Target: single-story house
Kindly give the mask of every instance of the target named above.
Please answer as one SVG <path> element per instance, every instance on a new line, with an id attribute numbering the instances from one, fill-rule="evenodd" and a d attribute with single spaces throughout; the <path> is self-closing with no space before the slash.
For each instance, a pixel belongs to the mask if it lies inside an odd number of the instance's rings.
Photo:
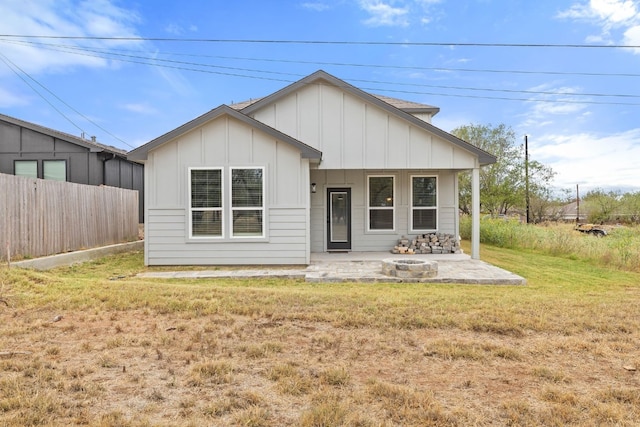
<path id="1" fill-rule="evenodd" d="M 372 95 L 323 71 L 318 71 L 266 97 L 233 106 L 222 105 L 130 152 L 128 158 L 145 163 L 145 265 L 309 264 L 311 253 L 330 251 L 389 251 L 400 237 L 435 232 L 459 235 L 458 172 L 472 170 L 473 216 L 472 225 L 472 257 L 479 258 L 479 168 L 497 161 L 494 156 L 432 125 L 431 117 L 439 111 L 436 107 Z"/>
<path id="2" fill-rule="evenodd" d="M 139 192 L 139 221 L 143 222 L 144 216 L 144 165 L 127 159 L 127 151 L 101 144 L 93 138 L 88 140 L 12 117 L 0 114 L 0 173 L 36 178 L 57 180 L 89 185 L 104 185 L 134 190 Z"/>

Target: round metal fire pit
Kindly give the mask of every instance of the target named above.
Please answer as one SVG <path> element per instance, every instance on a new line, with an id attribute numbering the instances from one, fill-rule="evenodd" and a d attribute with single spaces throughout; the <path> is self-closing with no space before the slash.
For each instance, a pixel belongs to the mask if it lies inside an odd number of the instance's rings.
<path id="1" fill-rule="evenodd" d="M 388 276 L 402 278 L 412 278 L 416 279 L 423 278 L 432 278 L 437 276 L 438 268 L 436 261 L 430 261 L 419 259 L 386 259 L 382 261 L 382 273 Z"/>

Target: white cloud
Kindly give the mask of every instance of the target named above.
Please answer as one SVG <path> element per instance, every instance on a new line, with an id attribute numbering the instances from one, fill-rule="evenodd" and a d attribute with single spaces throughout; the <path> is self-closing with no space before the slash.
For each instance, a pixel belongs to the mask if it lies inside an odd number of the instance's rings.
<path id="1" fill-rule="evenodd" d="M 165 32 L 175 35 L 181 35 L 184 33 L 184 29 L 179 25 L 174 23 L 169 23 L 165 28 Z"/>
<path id="2" fill-rule="evenodd" d="M 306 2 L 301 4 L 302 8 L 320 12 L 327 10 L 331 8 L 331 6 L 325 3 L 321 2 Z"/>
<path id="3" fill-rule="evenodd" d="M 26 105 L 29 103 L 25 99 L 24 95 L 15 94 L 10 91 L 0 87 L 0 108 L 7 108 Z"/>
<path id="4" fill-rule="evenodd" d="M 638 159 L 640 159 L 640 127 L 626 131 L 604 136 L 593 133 L 565 134 L 549 134 L 530 137 L 530 157 L 550 167 L 556 172 L 556 185 L 560 187 L 571 187 L 577 184 L 586 189 L 603 188 L 633 188 L 640 191 L 640 183 L 638 179 Z"/>
<path id="5" fill-rule="evenodd" d="M 408 16 L 408 7 L 393 7 L 393 1 L 386 3 L 381 0 L 360 0 L 359 3 L 361 8 L 367 12 L 371 17 L 364 21 L 366 25 L 375 26 L 398 26 L 405 27 L 409 25 Z"/>
<path id="6" fill-rule="evenodd" d="M 636 0 L 591 0 L 588 2 L 579 2 L 572 5 L 569 9 L 560 12 L 555 16 L 560 19 L 565 19 L 583 21 L 588 22 L 600 28 L 600 34 L 595 35 L 591 34 L 586 37 L 587 42 L 601 42 L 615 44 L 621 43 L 617 40 L 622 39 L 625 44 L 630 44 L 637 45 L 640 38 L 640 30 L 636 29 L 640 27 L 640 1 Z M 636 54 L 640 51 L 636 49 Z"/>
<path id="7" fill-rule="evenodd" d="M 145 103 L 127 103 L 129 104 L 124 104 L 119 107 L 123 109 L 134 113 L 145 114 L 156 114 L 157 110 Z"/>
<path id="8" fill-rule="evenodd" d="M 556 83 L 550 82 L 530 88 L 529 91 L 546 93 L 531 97 L 530 108 L 521 115 L 526 119 L 519 125 L 524 129 L 538 128 L 551 125 L 561 116 L 565 116 L 570 115 L 578 120 L 589 115 L 587 109 L 589 105 L 579 102 L 587 100 L 585 97 L 573 95 L 581 92 L 580 87 L 562 86 L 557 86 Z"/>
<path id="9" fill-rule="evenodd" d="M 186 29 L 182 26 L 178 24 L 174 23 L 169 23 L 171 24 L 166 25 L 164 29 L 167 33 L 175 35 L 182 35 L 186 33 L 187 32 L 195 32 L 199 29 L 198 28 L 197 26 L 193 25 L 188 26 Z"/>
<path id="10" fill-rule="evenodd" d="M 55 36 L 59 35 L 83 37 L 137 37 L 135 25 L 140 20 L 135 12 L 115 5 L 110 0 L 40 0 L 36 1 L 20 0 L 5 0 L 0 3 L 0 26 L 5 34 Z M 91 67 L 103 67 L 108 65 L 108 60 L 90 56 L 74 54 L 70 50 L 52 46 L 43 46 L 37 43 L 62 44 L 73 48 L 79 45 L 101 48 L 125 44 L 129 46 L 140 44 L 140 42 L 128 41 L 82 40 L 84 41 L 35 39 L 13 39 L 2 43 L 2 53 L 28 73 L 53 72 L 63 72 L 78 66 Z M 8 70 L 0 68 L 0 76 L 5 75 Z"/>
<path id="11" fill-rule="evenodd" d="M 606 22 L 610 25 L 624 23 L 637 17 L 637 8 L 635 2 L 631 0 L 592 0 L 587 3 L 577 3 L 573 5 L 566 11 L 559 12 L 557 16 L 561 18 L 588 20 L 594 20 L 602 22 Z"/>
<path id="12" fill-rule="evenodd" d="M 640 24 L 635 26 L 631 27 L 625 31 L 623 41 L 625 45 L 640 46 Z M 634 51 L 636 54 L 640 54 L 640 49 L 635 48 Z"/>
<path id="13" fill-rule="evenodd" d="M 443 0 L 359 0 L 358 5 L 371 16 L 363 22 L 370 26 L 392 26 L 407 27 L 414 23 L 419 23 L 423 25 L 427 25 L 440 17 L 441 13 L 435 13 L 433 6 L 439 4 Z"/>

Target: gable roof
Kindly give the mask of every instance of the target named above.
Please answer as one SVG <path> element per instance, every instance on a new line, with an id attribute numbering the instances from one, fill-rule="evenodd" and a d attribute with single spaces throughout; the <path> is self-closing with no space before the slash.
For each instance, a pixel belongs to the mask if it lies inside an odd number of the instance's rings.
<path id="1" fill-rule="evenodd" d="M 85 139 L 36 124 L 2 114 L 0 114 L 0 120 L 9 123 L 41 133 L 51 137 L 66 141 L 88 149 L 92 152 L 106 152 L 115 154 L 126 158 L 126 151 L 115 147 L 106 145 L 90 140 Z"/>
<path id="2" fill-rule="evenodd" d="M 427 113 L 433 115 L 437 114 L 440 110 L 438 107 L 400 99 L 377 94 L 371 94 L 382 101 L 411 114 L 416 113 Z M 230 105 L 230 107 L 236 110 L 241 110 L 261 100 L 263 98 L 256 98 L 236 103 Z"/>
<path id="3" fill-rule="evenodd" d="M 438 107 L 406 100 L 391 97 L 378 94 L 370 94 L 386 103 L 391 105 L 405 112 L 410 114 L 417 113 L 428 113 L 433 116 L 437 114 L 440 110 Z"/>
<path id="4" fill-rule="evenodd" d="M 222 105 L 214 109 L 167 133 L 129 152 L 127 157 L 132 160 L 136 160 L 141 161 L 146 160 L 150 151 L 214 119 L 224 115 L 230 116 L 279 140 L 289 144 L 299 149 L 301 153 L 302 158 L 306 158 L 319 160 L 322 156 L 322 152 L 265 124 L 235 110 L 226 105 Z"/>
<path id="5" fill-rule="evenodd" d="M 478 156 L 479 162 L 481 166 L 491 164 L 496 162 L 497 158 L 491 154 L 429 123 L 418 118 L 389 102 L 384 101 L 398 100 L 394 98 L 380 97 L 370 94 L 322 70 L 320 70 L 272 94 L 249 103 L 240 111 L 244 114 L 249 115 L 269 104 L 287 96 L 305 86 L 324 82 L 337 87 L 386 111 L 391 114 L 401 118 L 424 130 L 441 138 L 461 148 Z"/>

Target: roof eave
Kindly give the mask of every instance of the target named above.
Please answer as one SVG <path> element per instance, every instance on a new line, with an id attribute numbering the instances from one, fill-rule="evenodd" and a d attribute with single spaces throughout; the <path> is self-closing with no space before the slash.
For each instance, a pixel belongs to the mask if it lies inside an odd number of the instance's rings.
<path id="1" fill-rule="evenodd" d="M 322 70 L 320 70 L 280 90 L 249 105 L 241 110 L 242 114 L 250 115 L 264 106 L 297 90 L 302 86 L 322 80 L 332 85 L 336 86 L 381 108 L 412 123 L 417 126 L 450 142 L 459 147 L 476 155 L 481 166 L 491 164 L 497 161 L 496 157 L 461 139 L 429 123 L 414 116 L 408 112 L 392 105 Z"/>
<path id="2" fill-rule="evenodd" d="M 222 105 L 155 139 L 129 152 L 127 158 L 131 160 L 143 162 L 148 158 L 148 153 L 152 150 L 157 148 L 202 125 L 222 115 L 226 114 L 239 120 L 270 135 L 276 139 L 290 144 L 300 150 L 301 158 L 317 159 L 321 159 L 322 152 L 300 141 L 246 115 L 226 105 Z"/>
<path id="3" fill-rule="evenodd" d="M 14 125 L 23 127 L 39 133 L 83 147 L 89 149 L 90 152 L 109 152 L 123 157 L 126 156 L 126 151 L 117 148 L 104 145 L 97 142 L 86 140 L 82 138 L 53 129 L 49 128 L 30 122 L 2 114 L 0 114 L 0 119 Z"/>

